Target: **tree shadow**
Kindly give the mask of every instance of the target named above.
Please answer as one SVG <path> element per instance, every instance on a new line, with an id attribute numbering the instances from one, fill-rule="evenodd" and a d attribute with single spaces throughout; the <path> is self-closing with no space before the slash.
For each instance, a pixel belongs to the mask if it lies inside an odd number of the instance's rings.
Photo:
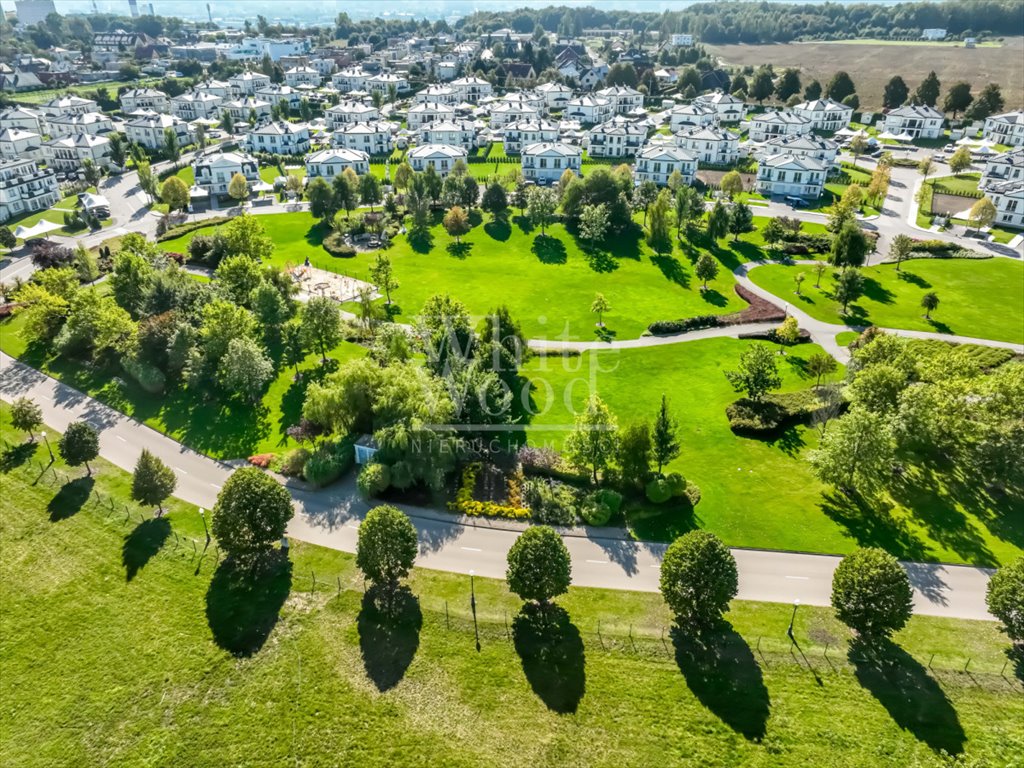
<path id="1" fill-rule="evenodd" d="M 715 629 L 699 632 L 674 626 L 671 631 L 676 661 L 690 689 L 702 704 L 731 728 L 749 740 L 759 741 L 765 736 L 767 719 L 770 713 L 770 696 L 764 684 L 761 670 L 748 645 L 729 623 L 723 620 Z"/>
<path id="2" fill-rule="evenodd" d="M 511 236 L 511 227 L 507 218 L 501 217 L 484 224 L 484 232 L 491 238 L 499 242 L 505 242 L 509 240 Z"/>
<path id="3" fill-rule="evenodd" d="M 905 271 L 899 271 L 897 274 L 899 279 L 912 284 L 923 289 L 930 288 L 932 284 L 922 277 L 913 273 Z"/>
<path id="4" fill-rule="evenodd" d="M 728 299 L 718 291 L 714 289 L 707 289 L 700 292 L 702 299 L 713 306 L 720 307 L 726 306 L 728 302 Z"/>
<path id="5" fill-rule="evenodd" d="M 954 707 L 938 683 L 919 662 L 903 649 L 889 640 L 882 640 L 870 644 L 860 639 L 850 642 L 848 657 L 855 668 L 854 672 L 858 682 L 874 696 L 901 729 L 909 731 L 936 752 L 943 750 L 953 756 L 963 753 L 966 736 Z"/>
<path id="6" fill-rule="evenodd" d="M 819 507 L 825 515 L 843 527 L 850 536 L 856 540 L 859 546 L 883 548 L 903 560 L 927 560 L 931 556 L 928 547 L 908 528 L 906 521 L 896 519 L 891 512 L 891 505 L 877 500 L 873 506 L 861 496 L 850 497 L 838 492 L 829 491 L 823 494 Z"/>
<path id="7" fill-rule="evenodd" d="M 163 517 L 148 518 L 139 524 L 125 537 L 122 548 L 122 563 L 126 571 L 126 581 L 131 582 L 135 576 L 162 547 L 171 534 L 171 527 L 167 518 Z"/>
<path id="8" fill-rule="evenodd" d="M 608 343 L 612 342 L 617 336 L 617 331 L 609 329 L 605 326 L 599 326 L 594 329 L 594 334 L 597 338 L 600 341 Z"/>
<path id="9" fill-rule="evenodd" d="M 95 483 L 95 478 L 91 476 L 85 476 L 66 482 L 48 504 L 47 508 L 51 522 L 59 522 L 73 516 L 79 512 L 88 500 Z"/>
<path id="10" fill-rule="evenodd" d="M 944 334 L 953 334 L 952 328 L 947 324 L 943 322 L 935 320 L 934 318 L 927 318 L 926 320 L 936 332 Z"/>
<path id="11" fill-rule="evenodd" d="M 523 234 L 530 234 L 535 228 L 531 220 L 526 215 L 517 215 L 519 216 L 514 216 L 512 220 L 519 228 Z"/>
<path id="12" fill-rule="evenodd" d="M 589 266 L 593 271 L 600 273 L 608 273 L 618 269 L 618 263 L 608 251 L 596 246 L 589 246 L 581 248 Z"/>
<path id="13" fill-rule="evenodd" d="M 408 241 L 411 248 L 414 252 L 421 254 L 427 254 L 433 249 L 433 234 L 428 230 L 421 233 L 414 233 L 410 232 L 408 236 Z"/>
<path id="14" fill-rule="evenodd" d="M 274 550 L 255 568 L 244 567 L 231 558 L 222 561 L 215 571 L 206 594 L 206 618 L 216 644 L 233 655 L 241 657 L 251 657 L 263 647 L 278 619 L 279 612 L 290 592 L 292 565 L 285 552 Z"/>
<path id="15" fill-rule="evenodd" d="M 567 260 L 567 252 L 564 243 L 560 240 L 549 235 L 540 235 L 535 238 L 531 247 L 531 251 L 542 263 L 549 264 L 565 264 Z"/>
<path id="16" fill-rule="evenodd" d="M 863 292 L 865 297 L 873 301 L 884 304 L 892 304 L 895 300 L 895 294 L 872 277 L 865 277 L 863 281 Z"/>
<path id="17" fill-rule="evenodd" d="M 651 262 L 658 267 L 665 278 L 685 289 L 689 288 L 690 279 L 688 273 L 678 259 L 670 255 L 655 255 L 650 258 Z"/>
<path id="18" fill-rule="evenodd" d="M 473 243 L 467 242 L 459 242 L 457 243 L 450 243 L 446 246 L 446 250 L 449 255 L 460 260 L 467 258 L 472 250 L 473 246 Z"/>
<path id="19" fill-rule="evenodd" d="M 534 603 L 527 603 L 513 621 L 512 632 L 515 649 L 521 660 L 524 672 L 534 692 L 549 709 L 560 714 L 575 713 L 585 692 L 585 650 L 579 630 L 572 622 L 567 611 L 561 606 L 550 604 L 544 609 Z"/>
<path id="20" fill-rule="evenodd" d="M 418 649 L 420 632 L 423 621 L 419 600 L 407 586 L 401 586 L 391 600 L 390 605 L 383 609 L 383 595 L 377 587 L 372 587 L 364 594 L 357 622 L 360 648 L 366 673 L 379 691 L 386 691 L 394 687 L 402 680 Z"/>
<path id="21" fill-rule="evenodd" d="M 6 448 L 0 455 L 0 472 L 7 473 L 25 464 L 34 454 L 38 445 L 33 442 L 25 442 Z"/>
<path id="22" fill-rule="evenodd" d="M 772 447 L 777 448 L 787 455 L 794 458 L 798 456 L 806 446 L 806 442 L 803 436 L 803 432 L 796 423 L 785 427 L 780 431 L 763 439 L 763 442 Z"/>

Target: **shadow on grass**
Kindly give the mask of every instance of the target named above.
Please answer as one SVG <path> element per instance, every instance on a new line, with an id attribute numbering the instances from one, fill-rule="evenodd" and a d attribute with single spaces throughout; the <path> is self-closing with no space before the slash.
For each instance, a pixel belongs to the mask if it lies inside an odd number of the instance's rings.
<path id="1" fill-rule="evenodd" d="M 538 260 L 545 264 L 565 264 L 567 260 L 567 252 L 564 243 L 560 240 L 549 235 L 539 235 L 534 239 L 531 250 Z"/>
<path id="2" fill-rule="evenodd" d="M 903 271 L 902 270 L 896 273 L 899 279 L 923 289 L 930 288 L 932 284 L 924 278 L 911 272 Z"/>
<path id="3" fill-rule="evenodd" d="M 590 268 L 595 272 L 600 273 L 608 273 L 618 269 L 618 263 L 607 250 L 602 247 L 589 245 L 580 247 Z"/>
<path id="4" fill-rule="evenodd" d="M 390 605 L 384 608 L 384 595 L 374 586 L 364 594 L 357 622 L 360 648 L 366 673 L 380 692 L 390 690 L 402 680 L 417 651 L 423 619 L 418 598 L 405 586 L 401 586 L 390 601 Z"/>
<path id="5" fill-rule="evenodd" d="M 689 275 L 678 259 L 670 255 L 657 255 L 651 257 L 651 262 L 658 267 L 665 278 L 685 289 L 689 288 L 690 280 Z"/>
<path id="6" fill-rule="evenodd" d="M 936 332 L 944 334 L 954 334 L 953 329 L 947 324 L 941 321 L 939 321 L 933 318 L 925 318 L 926 321 L 932 328 Z"/>
<path id="7" fill-rule="evenodd" d="M 450 243 L 446 246 L 446 250 L 449 255 L 460 260 L 468 257 L 473 247 L 473 243 L 467 242 L 460 242 L 456 243 Z"/>
<path id="8" fill-rule="evenodd" d="M 850 645 L 848 655 L 859 683 L 874 696 L 901 729 L 908 731 L 937 753 L 941 750 L 955 756 L 963 752 L 966 736 L 955 709 L 937 682 L 920 663 L 904 650 L 887 639 L 870 644 L 856 639 Z"/>
<path id="9" fill-rule="evenodd" d="M 715 289 L 707 289 L 700 292 L 702 299 L 713 306 L 718 307 L 722 307 L 727 305 L 729 299 Z"/>
<path id="10" fill-rule="evenodd" d="M 131 582 L 135 576 L 162 547 L 171 534 L 171 526 L 166 517 L 149 518 L 141 523 L 125 536 L 122 548 L 122 563 L 126 572 L 126 581 Z"/>
<path id="11" fill-rule="evenodd" d="M 526 677 L 534 692 L 549 709 L 560 714 L 575 713 L 585 692 L 585 650 L 579 630 L 572 622 L 567 611 L 560 606 L 550 604 L 544 609 L 534 603 L 527 603 L 513 621 L 512 632 L 515 649 L 521 660 Z"/>
<path id="12" fill-rule="evenodd" d="M 871 277 L 865 277 L 863 281 L 863 291 L 865 298 L 884 304 L 893 304 L 895 300 L 895 294 L 891 291 L 883 286 L 879 281 Z"/>
<path id="13" fill-rule="evenodd" d="M 840 525 L 863 547 L 880 547 L 901 559 L 912 560 L 928 560 L 930 555 L 928 547 L 910 531 L 905 521 L 897 519 L 891 514 L 891 506 L 881 501 L 875 501 L 873 505 L 860 496 L 852 497 L 831 491 L 823 494 L 819 507 L 825 515 Z"/>
<path id="14" fill-rule="evenodd" d="M 85 476 L 66 482 L 48 504 L 47 508 L 51 522 L 58 522 L 70 518 L 79 512 L 88 500 L 96 480 L 91 476 Z"/>
<path id="15" fill-rule="evenodd" d="M 33 442 L 25 442 L 6 448 L 0 455 L 0 472 L 7 473 L 25 464 L 34 454 L 38 445 Z"/>
<path id="16" fill-rule="evenodd" d="M 493 239 L 499 242 L 505 242 L 509 240 L 511 236 L 511 227 L 508 219 L 503 217 L 492 220 L 484 225 L 484 232 Z"/>
<path id="17" fill-rule="evenodd" d="M 600 326 L 595 328 L 594 333 L 598 340 L 603 342 L 610 343 L 617 337 L 617 332 L 608 328 L 605 326 Z"/>
<path id="18" fill-rule="evenodd" d="M 672 541 L 682 535 L 698 528 L 700 523 L 693 506 L 684 498 L 674 498 L 661 505 L 655 505 L 642 498 L 634 504 L 630 504 L 624 512 L 628 526 L 636 538 L 642 541 Z"/>
<path id="19" fill-rule="evenodd" d="M 247 568 L 230 559 L 223 560 L 215 571 L 206 594 L 206 618 L 216 644 L 233 655 L 241 657 L 251 657 L 263 647 L 278 619 L 279 612 L 290 592 L 292 565 L 285 553 L 275 549 L 255 568 Z"/>
<path id="20" fill-rule="evenodd" d="M 411 248 L 415 253 L 422 254 L 427 254 L 433 249 L 433 237 L 429 230 L 420 233 L 415 234 L 411 232 L 408 237 L 408 241 Z"/>
<path id="21" fill-rule="evenodd" d="M 793 424 L 784 428 L 779 432 L 762 439 L 764 443 L 772 447 L 780 450 L 788 456 L 796 458 L 807 445 L 802 431 L 797 425 Z"/>
<path id="22" fill-rule="evenodd" d="M 723 621 L 718 627 L 700 633 L 675 626 L 671 631 L 676 661 L 690 689 L 702 704 L 732 729 L 749 740 L 759 741 L 765 736 L 767 719 L 770 713 L 770 696 L 764 684 L 761 670 L 747 644 L 728 622 Z"/>
<path id="23" fill-rule="evenodd" d="M 525 215 L 513 216 L 512 222 L 519 228 L 523 234 L 530 234 L 535 228 L 531 220 Z"/>

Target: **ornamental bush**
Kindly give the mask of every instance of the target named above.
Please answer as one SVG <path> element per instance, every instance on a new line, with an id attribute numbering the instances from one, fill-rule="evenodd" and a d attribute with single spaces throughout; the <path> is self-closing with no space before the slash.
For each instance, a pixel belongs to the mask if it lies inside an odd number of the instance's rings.
<path id="1" fill-rule="evenodd" d="M 645 494 L 647 499 L 655 504 L 662 504 L 669 500 L 672 496 L 672 490 L 667 480 L 662 477 L 657 477 L 648 482 L 645 488 Z"/>
<path id="2" fill-rule="evenodd" d="M 287 490 L 271 477 L 255 467 L 246 467 L 237 470 L 230 476 L 219 493 L 213 511 L 212 531 L 222 549 L 230 556 L 244 563 L 254 564 L 269 551 L 273 543 L 284 536 L 287 525 L 293 514 L 291 498 Z"/>
<path id="3" fill-rule="evenodd" d="M 667 475 L 665 479 L 672 497 L 677 497 L 681 496 L 685 493 L 687 486 L 687 481 L 679 472 L 674 472 Z"/>
<path id="4" fill-rule="evenodd" d="M 364 497 L 369 498 L 375 497 L 387 489 L 390 485 L 390 472 L 388 466 L 378 463 L 371 463 L 364 466 L 357 479 L 357 486 Z"/>
<path id="5" fill-rule="evenodd" d="M 986 603 L 990 613 L 1000 621 L 1008 637 L 1015 643 L 1024 643 L 1024 557 L 1020 557 L 998 570 L 992 575 L 987 588 Z"/>

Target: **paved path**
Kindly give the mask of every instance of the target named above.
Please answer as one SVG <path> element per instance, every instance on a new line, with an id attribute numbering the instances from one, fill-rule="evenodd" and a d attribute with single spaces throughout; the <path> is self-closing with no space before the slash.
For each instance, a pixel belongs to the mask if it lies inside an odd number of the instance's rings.
<path id="1" fill-rule="evenodd" d="M 210 508 L 233 467 L 204 456 L 0 352 L 0 397 L 6 400 L 28 395 L 41 405 L 45 424 L 62 431 L 74 420 L 84 419 L 99 428 L 101 456 L 130 472 L 143 445 L 173 468 L 178 478 L 177 496 L 189 503 Z M 507 552 L 523 524 L 470 520 L 427 509 L 405 506 L 417 526 L 420 544 L 420 566 L 503 579 Z M 666 545 L 626 540 L 621 529 L 564 531 L 573 564 L 574 583 L 581 586 L 648 591 L 657 591 L 660 559 Z M 839 558 L 823 555 L 736 549 L 741 599 L 788 603 L 796 599 L 806 604 L 828 605 L 831 577 Z M 343 551 L 354 551 L 358 525 L 370 506 L 357 495 L 352 478 L 318 493 L 291 489 L 298 511 L 288 530 L 293 537 Z M 990 571 L 980 568 L 909 563 L 905 565 L 915 588 L 915 603 L 918 613 L 972 619 L 988 619 L 983 597 Z"/>

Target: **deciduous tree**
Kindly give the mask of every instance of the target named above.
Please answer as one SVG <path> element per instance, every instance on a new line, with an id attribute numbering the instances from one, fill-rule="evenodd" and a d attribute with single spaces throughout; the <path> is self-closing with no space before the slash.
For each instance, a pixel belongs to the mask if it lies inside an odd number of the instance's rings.
<path id="1" fill-rule="evenodd" d="M 576 415 L 574 429 L 565 442 L 565 456 L 576 467 L 590 470 L 594 483 L 598 482 L 598 473 L 606 468 L 614 459 L 618 443 L 616 419 L 607 406 L 597 394 L 593 394 L 589 399 L 585 409 Z"/>
<path id="2" fill-rule="evenodd" d="M 692 625 L 699 629 L 708 629 L 719 621 L 738 591 L 738 571 L 734 557 L 726 545 L 715 534 L 695 529 L 675 539 L 665 551 L 660 570 L 660 590 L 663 598 L 680 625 Z"/>
<path id="3" fill-rule="evenodd" d="M 34 441 L 34 432 L 42 423 L 42 411 L 40 406 L 32 400 L 26 397 L 19 397 L 11 403 L 11 424 L 14 429 L 28 433 L 30 438 Z"/>
<path id="4" fill-rule="evenodd" d="M 831 602 L 838 618 L 867 640 L 875 640 L 887 637 L 905 626 L 911 617 L 913 596 L 908 576 L 893 556 L 879 548 L 861 548 L 842 558 L 833 576 Z"/>
<path id="5" fill-rule="evenodd" d="M 177 481 L 174 471 L 144 447 L 134 467 L 131 493 L 132 499 L 146 506 L 157 506 L 160 514 L 164 513 L 162 503 L 172 494 L 176 487 Z"/>
<path id="6" fill-rule="evenodd" d="M 230 476 L 219 493 L 212 514 L 212 532 L 219 546 L 232 558 L 242 564 L 252 566 L 258 564 L 261 558 L 270 552 L 273 543 L 281 539 L 293 514 L 291 498 L 287 490 L 272 478 L 255 467 L 245 467 L 237 470 Z"/>
<path id="7" fill-rule="evenodd" d="M 741 354 L 737 371 L 728 371 L 725 375 L 737 392 L 745 393 L 748 398 L 758 401 L 768 392 L 781 386 L 781 379 L 779 375 L 775 358 L 770 349 L 762 344 L 751 344 Z"/>
<path id="8" fill-rule="evenodd" d="M 528 527 L 516 540 L 508 552 L 506 578 L 510 590 L 524 600 L 533 601 L 545 608 L 552 599 L 568 591 L 571 580 L 571 560 L 562 538 L 551 528 L 544 525 Z"/>
<path id="9" fill-rule="evenodd" d="M 95 459 L 99 454 L 98 431 L 91 425 L 83 420 L 70 423 L 58 442 L 58 451 L 67 465 L 75 467 L 84 464 L 87 470 L 87 474 L 91 476 L 91 468 L 88 462 Z"/>
<path id="10" fill-rule="evenodd" d="M 986 589 L 986 604 L 990 613 L 999 620 L 1004 631 L 1012 642 L 1018 644 L 1024 643 L 1024 557 L 1018 557 L 992 574 Z"/>
<path id="11" fill-rule="evenodd" d="M 406 578 L 413 567 L 418 550 L 417 535 L 415 528 L 407 515 L 396 507 L 389 505 L 381 505 L 370 510 L 359 527 L 356 554 L 356 564 L 370 582 L 384 592 L 390 601 L 398 589 L 401 579 Z"/>

